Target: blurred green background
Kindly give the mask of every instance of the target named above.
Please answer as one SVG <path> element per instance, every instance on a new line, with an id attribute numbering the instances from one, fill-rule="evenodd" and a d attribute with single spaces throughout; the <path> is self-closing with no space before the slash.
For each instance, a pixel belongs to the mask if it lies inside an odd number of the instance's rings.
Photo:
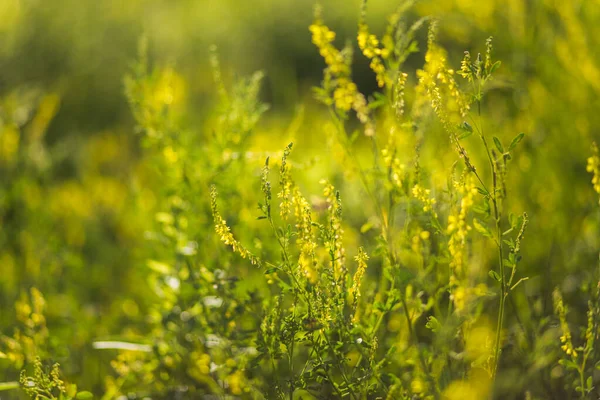
<path id="1" fill-rule="evenodd" d="M 152 196 L 138 196 L 162 185 L 145 177 L 141 166 L 142 144 L 124 94 L 123 78 L 136 58 L 140 37 L 147 37 L 151 63 L 173 69 L 184 125 L 201 131 L 214 111 L 215 89 L 209 65 L 209 45 L 218 45 L 226 82 L 260 69 L 267 75 L 261 96 L 270 106 L 254 144 L 257 150 L 268 151 L 282 148 L 290 138 L 290 123 L 298 121 L 293 130 L 299 159 L 317 154 L 324 141 L 316 128 L 325 116 L 309 90 L 320 83 L 324 63 L 311 42 L 308 28 L 313 18 L 314 0 L 219 0 L 185 1 L 131 0 L 81 1 L 1 0 L 0 5 L 0 281 L 0 330 L 9 334 L 14 323 L 13 305 L 23 290 L 36 285 L 47 297 L 49 324 L 53 333 L 65 339 L 70 347 L 56 345 L 56 359 L 71 360 L 65 364 L 67 375 L 80 378 L 82 386 L 97 387 L 108 362 L 89 347 L 94 339 L 118 334 L 148 301 L 143 252 L 144 235 L 153 218 Z M 509 138 L 523 131 L 527 136 L 508 181 L 516 194 L 509 208 L 528 211 L 531 221 L 527 239 L 524 266 L 530 279 L 523 317 L 535 325 L 534 315 L 551 314 L 550 293 L 559 284 L 575 308 L 585 309 L 585 299 L 575 293 L 580 283 L 591 275 L 600 245 L 594 211 L 597 203 L 584 167 L 592 140 L 599 140 L 600 106 L 600 6 L 592 0 L 442 0 L 419 2 L 413 13 L 436 16 L 441 20 L 440 42 L 448 49 L 451 65 L 459 68 L 464 50 L 481 51 L 486 38 L 494 36 L 496 58 L 502 61 L 496 89 L 487 101 L 488 121 L 500 137 Z M 359 0 L 323 0 L 325 21 L 337 34 L 337 45 L 354 39 L 360 8 Z M 381 33 L 396 1 L 371 0 L 367 19 L 376 33 Z M 358 51 L 353 75 L 361 91 L 369 95 L 376 89 L 375 79 Z M 443 133 L 433 131 L 423 153 L 432 159 L 449 145 Z M 410 81 L 415 82 L 415 71 L 423 62 L 423 50 L 408 59 Z M 347 201 L 360 209 L 359 195 Z M 425 31 L 420 33 L 421 49 L 425 49 Z M 301 103 L 305 104 L 302 118 L 298 118 Z"/>

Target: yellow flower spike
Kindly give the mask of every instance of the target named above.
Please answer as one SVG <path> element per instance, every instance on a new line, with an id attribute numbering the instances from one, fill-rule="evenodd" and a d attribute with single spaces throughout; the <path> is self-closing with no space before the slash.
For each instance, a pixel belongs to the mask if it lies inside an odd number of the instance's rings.
<path id="1" fill-rule="evenodd" d="M 562 296 L 559 290 L 555 289 L 553 293 L 553 299 L 555 311 L 559 318 L 562 334 L 560 340 L 563 344 L 561 347 L 562 350 L 573 359 L 577 359 L 578 354 L 574 348 L 572 341 L 572 337 L 571 333 L 566 317 L 568 312 L 567 308 L 564 304 Z"/>
<path id="2" fill-rule="evenodd" d="M 308 202 L 302 195 L 297 187 L 294 187 L 292 200 L 295 212 L 296 222 L 296 227 L 298 231 L 297 243 L 300 248 L 299 265 L 299 269 L 312 284 L 316 283 L 318 276 L 318 271 L 316 268 L 316 260 L 315 249 L 317 248 L 316 239 L 313 232 L 312 221 L 311 206 Z"/>
<path id="3" fill-rule="evenodd" d="M 412 191 L 413 197 L 422 202 L 423 204 L 423 212 L 431 212 L 431 214 L 437 218 L 437 215 L 432 206 L 436 204 L 435 198 L 430 198 L 430 190 L 423 188 L 418 184 L 413 187 Z"/>
<path id="4" fill-rule="evenodd" d="M 357 38 L 358 45 L 364 56 L 371 60 L 370 67 L 375 73 L 377 81 L 379 87 L 383 87 L 387 84 L 386 69 L 381 57 L 384 54 L 383 49 L 379 48 L 380 43 L 376 36 L 369 33 L 368 26 L 364 23 L 359 23 L 359 30 Z M 386 56 L 389 55 L 389 50 L 385 51 Z"/>
<path id="5" fill-rule="evenodd" d="M 361 281 L 366 270 L 367 266 L 367 262 L 369 258 L 366 252 L 360 247 L 357 254 L 354 258 L 358 265 L 356 272 L 353 278 L 353 285 L 350 290 L 350 292 L 354 299 L 354 308 L 356 305 L 360 296 L 360 291 Z"/>
<path id="6" fill-rule="evenodd" d="M 213 184 L 210 191 L 211 201 L 211 208 L 215 225 L 215 231 L 224 244 L 231 246 L 232 250 L 237 253 L 243 258 L 248 258 L 253 265 L 260 265 L 260 259 L 255 256 L 249 251 L 239 242 L 235 238 L 231 232 L 229 227 L 224 219 L 219 212 L 217 206 L 217 193 L 216 188 Z"/>
<path id="7" fill-rule="evenodd" d="M 595 191 L 600 195 L 600 154 L 597 144 L 594 142 L 592 145 L 592 156 L 587 159 L 587 164 L 586 171 L 593 174 L 592 180 L 592 184 Z M 600 202 L 600 196 L 599 197 L 599 204 Z"/>

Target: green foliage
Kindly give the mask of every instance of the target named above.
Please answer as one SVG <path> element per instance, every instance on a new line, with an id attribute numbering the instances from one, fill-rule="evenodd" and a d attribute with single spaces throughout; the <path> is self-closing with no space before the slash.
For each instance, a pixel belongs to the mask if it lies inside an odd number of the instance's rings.
<path id="1" fill-rule="evenodd" d="M 20 383 L 22 389 L 32 400 L 53 400 L 92 399 L 93 395 L 87 391 L 77 391 L 76 385 L 69 385 L 68 388 L 60 377 L 60 373 L 59 364 L 54 364 L 49 372 L 45 371 L 41 361 L 38 357 L 33 364 L 33 375 L 29 377 L 24 370 L 21 372 Z"/>

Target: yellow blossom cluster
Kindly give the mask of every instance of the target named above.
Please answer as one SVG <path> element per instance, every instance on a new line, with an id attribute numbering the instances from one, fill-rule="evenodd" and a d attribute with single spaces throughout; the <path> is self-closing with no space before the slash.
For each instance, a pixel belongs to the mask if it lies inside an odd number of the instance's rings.
<path id="1" fill-rule="evenodd" d="M 327 66 L 326 74 L 334 78 L 333 87 L 333 99 L 335 107 L 340 110 L 346 112 L 352 108 L 358 91 L 356 85 L 350 80 L 350 66 L 349 62 L 342 52 L 335 47 L 332 43 L 336 37 L 335 33 L 323 24 L 319 18 L 308 28 L 312 34 L 312 41 L 317 47 Z"/>
<path id="2" fill-rule="evenodd" d="M 34 361 L 36 356 L 45 355 L 44 351 L 49 335 L 44 314 L 46 306 L 45 300 L 40 291 L 35 288 L 31 288 L 28 296 L 25 292 L 21 294 L 21 299 L 15 303 L 16 316 L 21 325 L 15 332 L 12 337 L 4 336 L 0 334 L 0 358 L 6 358 L 15 366 L 19 369 L 26 363 Z"/>
<path id="3" fill-rule="evenodd" d="M 417 89 L 427 95 L 430 99 L 433 108 L 443 124 L 448 130 L 449 116 L 447 111 L 448 105 L 443 100 L 440 88 L 444 86 L 450 97 L 455 102 L 461 117 L 465 116 L 469 110 L 470 106 L 468 97 L 461 92 L 454 78 L 455 71 L 447 67 L 447 55 L 444 49 L 437 45 L 435 41 L 436 29 L 435 22 L 430 28 L 428 44 L 428 48 L 425 57 L 425 64 L 423 68 L 417 71 L 419 82 Z"/>
<path id="4" fill-rule="evenodd" d="M 288 164 L 287 159 L 291 151 L 292 144 L 290 143 L 285 149 L 283 155 L 281 163 L 280 172 L 280 190 L 277 197 L 281 199 L 280 208 L 280 214 L 283 220 L 286 220 L 290 213 L 291 203 L 290 197 L 291 195 L 293 183 L 290 176 L 290 168 Z"/>
<path id="5" fill-rule="evenodd" d="M 353 106 L 358 92 L 356 84 L 347 78 L 339 78 L 337 81 L 337 86 L 334 90 L 333 95 L 334 103 L 337 108 L 345 112 L 349 111 Z"/>
<path id="6" fill-rule="evenodd" d="M 218 211 L 216 202 L 217 196 L 216 188 L 212 185 L 211 190 L 211 206 L 215 227 L 215 231 L 222 242 L 227 245 L 231 246 L 233 251 L 239 254 L 243 258 L 248 258 L 253 265 L 260 265 L 260 260 L 244 247 L 240 242 L 236 240 L 225 220 Z"/>
<path id="7" fill-rule="evenodd" d="M 578 354 L 576 350 L 574 349 L 572 341 L 572 337 L 568 323 L 566 319 L 567 310 L 564 304 L 562 296 L 559 290 L 555 289 L 553 293 L 553 297 L 555 310 L 559 317 L 562 334 L 560 338 L 561 344 L 561 348 L 566 354 L 574 359 L 577 358 Z"/>
<path id="8" fill-rule="evenodd" d="M 451 276 L 450 280 L 451 292 L 451 297 L 455 310 L 459 313 L 463 312 L 467 307 L 467 305 L 477 298 L 484 296 L 488 293 L 488 287 L 484 284 L 479 284 L 474 287 L 468 287 L 461 283 L 455 276 Z"/>
<path id="9" fill-rule="evenodd" d="M 423 231 L 419 230 L 419 232 L 412 237 L 411 244 L 411 248 L 415 253 L 420 254 L 422 249 L 423 244 L 429 240 L 430 236 L 430 232 L 428 231 Z"/>
<path id="10" fill-rule="evenodd" d="M 341 203 L 339 199 L 339 195 L 336 191 L 332 184 L 325 180 L 320 181 L 324 186 L 323 192 L 328 205 L 329 217 L 329 227 L 332 232 L 332 236 L 329 241 L 328 245 L 333 255 L 332 261 L 332 268 L 336 279 L 341 279 L 346 274 L 345 257 L 345 250 L 343 246 L 342 239 L 343 233 L 341 217 Z"/>
<path id="11" fill-rule="evenodd" d="M 372 61 L 370 63 L 370 68 L 375 72 L 377 81 L 379 87 L 383 87 L 387 84 L 386 69 L 383 60 L 389 56 L 390 52 L 386 47 L 380 48 L 380 42 L 374 34 L 370 34 L 367 24 L 361 22 L 359 26 L 357 39 L 359 47 L 365 57 Z"/>
<path id="12" fill-rule="evenodd" d="M 199 351 L 195 351 L 190 354 L 190 360 L 194 360 L 193 365 L 194 369 L 198 371 L 201 375 L 208 375 L 210 371 L 211 358 L 209 354 Z"/>
<path id="13" fill-rule="evenodd" d="M 397 83 L 394 89 L 394 101 L 393 106 L 396 111 L 396 115 L 399 119 L 404 113 L 405 103 L 405 92 L 406 82 L 409 74 L 404 73 L 400 73 L 398 77 Z"/>
<path id="14" fill-rule="evenodd" d="M 249 390 L 248 389 L 246 379 L 242 370 L 238 370 L 233 373 L 226 378 L 227 383 L 232 394 L 237 396 Z"/>
<path id="15" fill-rule="evenodd" d="M 436 218 L 438 214 L 432 209 L 436 202 L 435 198 L 431 198 L 430 195 L 431 192 L 430 189 L 425 189 L 417 183 L 412 189 L 413 197 L 417 199 L 423 203 L 423 212 L 431 212 Z"/>
<path id="16" fill-rule="evenodd" d="M 595 191 L 600 195 L 600 156 L 598 147 L 596 143 L 593 143 L 592 148 L 592 152 L 593 150 L 592 156 L 588 158 L 587 163 L 587 171 L 593 174 L 592 183 Z"/>
<path id="17" fill-rule="evenodd" d="M 312 34 L 312 41 L 317 47 L 321 56 L 322 56 L 331 72 L 336 75 L 350 75 L 350 69 L 341 52 L 331 43 L 335 40 L 336 34 L 323 24 L 321 20 L 318 19 L 308 28 Z"/>
<path id="18" fill-rule="evenodd" d="M 451 257 L 450 266 L 456 274 L 462 274 L 464 263 L 464 251 L 466 242 L 466 238 L 471 227 L 467 222 L 467 215 L 474 202 L 474 196 L 478 193 L 472 175 L 469 174 L 464 177 L 464 183 L 455 183 L 455 187 L 462 196 L 460 206 L 459 212 L 448 216 L 447 232 L 450 236 L 448 246 Z"/>
<path id="19" fill-rule="evenodd" d="M 300 248 L 300 253 L 298 262 L 300 271 L 304 274 L 309 281 L 314 284 L 317 280 L 317 276 L 315 252 L 317 246 L 312 229 L 312 222 L 311 207 L 307 200 L 302 195 L 296 186 L 294 190 L 293 202 L 295 211 L 296 222 L 296 227 L 298 231 L 297 243 Z"/>
<path id="20" fill-rule="evenodd" d="M 153 378 L 152 369 L 158 366 L 158 362 L 154 361 L 149 362 L 147 354 L 143 352 L 133 351 L 120 351 L 115 359 L 110 362 L 111 366 L 119 377 L 134 376 L 141 382 L 151 382 Z M 107 385 L 108 393 L 116 392 L 119 390 L 118 383 L 109 378 L 107 381 Z M 147 368 L 150 364 L 151 368 Z"/>
<path id="21" fill-rule="evenodd" d="M 474 78 L 474 73 L 473 75 L 471 56 L 469 51 L 465 51 L 464 54 L 463 60 L 461 62 L 461 68 L 459 72 L 459 74 L 469 82 L 473 82 Z"/>
<path id="22" fill-rule="evenodd" d="M 394 141 L 395 131 L 392 126 L 387 144 L 381 151 L 383 161 L 388 173 L 388 179 L 395 190 L 402 190 L 402 181 L 405 175 L 406 166 L 401 163 L 400 159 L 396 157 L 396 151 Z"/>
<path id="23" fill-rule="evenodd" d="M 358 299 L 360 296 L 360 288 L 362 279 L 367 267 L 367 261 L 369 258 L 367 254 L 362 247 L 360 247 L 357 254 L 354 258 L 358 265 L 358 267 L 354 275 L 353 280 L 353 284 L 350 291 L 354 299 L 354 303 L 356 304 Z"/>
<path id="24" fill-rule="evenodd" d="M 357 87 L 351 78 L 351 48 L 347 48 L 343 51 L 338 50 L 333 44 L 336 36 L 322 21 L 318 15 L 317 9 L 317 17 L 309 29 L 312 34 L 312 41 L 317 47 L 327 66 L 325 73 L 324 86 L 330 96 L 331 94 L 331 101 L 337 110 L 346 113 L 352 109 L 357 113 L 357 117 L 365 127 L 365 134 L 368 136 L 374 136 L 374 126 L 370 118 L 370 111 L 366 100 L 363 94 L 359 92 Z"/>

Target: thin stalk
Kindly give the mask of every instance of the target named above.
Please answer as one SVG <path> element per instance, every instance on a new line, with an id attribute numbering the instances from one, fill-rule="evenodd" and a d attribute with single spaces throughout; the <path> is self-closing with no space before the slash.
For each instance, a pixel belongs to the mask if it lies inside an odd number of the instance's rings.
<path id="1" fill-rule="evenodd" d="M 428 368 L 425 360 L 420 350 L 413 327 L 409 312 L 407 306 L 406 299 L 403 292 L 403 294 L 401 297 L 402 308 L 404 309 L 404 314 L 408 324 L 410 339 L 414 346 L 416 347 L 419 358 L 420 363 L 423 370 L 435 391 L 435 399 L 439 398 L 439 389 Z"/>
<path id="2" fill-rule="evenodd" d="M 289 389 L 289 400 L 293 400 L 293 395 L 295 388 L 294 366 L 293 361 L 294 352 L 295 336 L 296 330 L 293 328 L 292 333 L 290 348 L 288 355 L 289 363 L 290 376 L 291 376 L 290 380 Z M 298 297 L 296 292 L 294 296 L 293 313 L 293 320 L 296 321 L 296 306 Z"/>
<path id="3" fill-rule="evenodd" d="M 490 195 L 493 205 L 496 230 L 496 242 L 498 250 L 498 254 L 501 282 L 501 290 L 495 344 L 494 366 L 492 372 L 492 379 L 495 380 L 499 363 L 500 350 L 501 344 L 501 333 L 503 325 L 507 292 L 507 285 L 503 260 L 502 232 L 501 225 L 501 213 L 499 207 L 497 195 L 498 179 L 496 167 L 490 150 L 484 135 L 481 119 L 481 95 L 478 95 L 477 105 L 478 107 L 479 131 L 480 137 L 484 145 L 492 173 L 492 192 Z"/>
<path id="4" fill-rule="evenodd" d="M 344 371 L 342 361 L 337 357 L 329 339 L 327 335 L 324 333 L 323 335 L 332 354 L 334 358 L 338 364 L 341 375 L 349 390 L 350 395 L 353 399 L 357 400 L 357 398 Z"/>
<path id="5" fill-rule="evenodd" d="M 331 376 L 328 369 L 325 369 L 325 373 L 328 379 L 331 383 L 333 388 L 336 392 L 338 395 L 340 399 L 344 397 L 340 390 L 338 388 L 335 382 Z M 321 364 L 325 364 L 323 359 L 318 351 L 316 351 L 316 354 Z M 314 335 L 315 334 L 311 335 L 311 339 L 312 347 L 315 348 L 317 347 L 314 339 Z M 354 395 L 352 391 L 351 393 L 352 397 L 356 400 L 355 396 Z M 326 336 L 325 337 L 327 340 Z"/>

